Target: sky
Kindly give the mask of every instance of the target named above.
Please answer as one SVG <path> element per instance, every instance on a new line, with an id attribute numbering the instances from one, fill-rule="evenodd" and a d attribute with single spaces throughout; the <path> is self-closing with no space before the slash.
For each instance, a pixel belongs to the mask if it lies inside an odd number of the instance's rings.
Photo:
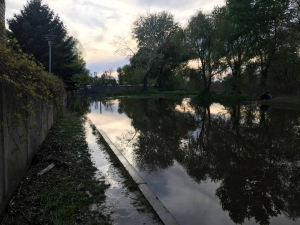
<path id="1" fill-rule="evenodd" d="M 51 9 L 60 17 L 67 29 L 69 34 L 79 40 L 83 49 L 85 59 L 87 63 L 87 67 L 92 73 L 96 72 L 100 75 L 111 67 L 115 71 L 119 67 L 121 67 L 128 63 L 128 59 L 115 53 L 115 48 L 112 43 L 117 35 L 129 35 L 132 23 L 141 15 L 151 12 L 168 11 L 174 15 L 175 21 L 185 27 L 190 17 L 195 14 L 197 10 L 201 9 L 207 11 L 212 10 L 215 5 L 223 5 L 225 0 L 121 0 L 47 0 L 43 0 L 43 4 L 48 4 Z M 27 1 L 25 0 L 6 0 L 6 19 L 12 18 L 14 14 L 19 14 L 21 10 Z M 112 73 L 116 77 L 116 72 Z"/>

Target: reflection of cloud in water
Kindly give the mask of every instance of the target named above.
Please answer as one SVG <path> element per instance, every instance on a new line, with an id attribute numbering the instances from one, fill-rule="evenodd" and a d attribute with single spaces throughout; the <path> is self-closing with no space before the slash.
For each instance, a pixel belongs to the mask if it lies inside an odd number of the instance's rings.
<path id="1" fill-rule="evenodd" d="M 89 116 L 98 128 L 104 130 L 112 141 L 116 144 L 118 135 L 123 143 L 124 155 L 140 173 L 145 180 L 160 199 L 181 224 L 232 224 L 239 219 L 245 219 L 244 224 L 256 224 L 253 219 L 247 220 L 248 217 L 255 218 L 259 221 L 267 221 L 270 216 L 270 225 L 289 224 L 295 224 L 300 223 L 284 218 L 285 208 L 280 207 L 279 211 L 282 215 L 276 213 L 272 216 L 267 212 L 255 210 L 257 204 L 262 204 L 270 210 L 272 206 L 268 207 L 255 193 L 264 193 L 263 189 L 272 190 L 272 194 L 263 196 L 270 202 L 274 201 L 279 192 L 284 204 L 290 204 L 289 199 L 284 193 L 290 193 L 292 200 L 297 195 L 297 191 L 289 189 L 288 183 L 292 181 L 289 176 L 296 177 L 296 172 L 284 164 L 278 166 L 282 159 L 288 162 L 295 160 L 285 155 L 289 148 L 298 149 L 298 129 L 293 126 L 294 117 L 298 119 L 299 115 L 287 115 L 283 121 L 282 114 L 289 112 L 275 110 L 263 113 L 254 106 L 230 106 L 225 107 L 219 104 L 212 104 L 209 111 L 193 102 L 194 112 L 189 106 L 189 100 L 185 99 L 182 104 L 178 101 L 160 100 L 125 100 L 112 105 L 113 112 L 104 111 L 101 116 L 99 110 L 93 109 Z M 256 186 L 250 186 L 251 190 L 250 195 L 245 195 L 244 188 L 249 183 L 260 184 Z M 146 168 L 155 170 L 143 171 L 139 170 L 138 165 L 133 164 L 134 159 Z M 268 151 L 272 152 L 277 164 L 268 160 Z M 283 182 L 272 183 L 272 179 L 267 178 L 271 174 Z M 236 152 L 232 146 L 236 146 L 240 151 Z M 275 172 L 267 168 L 274 168 L 278 168 Z M 195 138 L 190 143 L 187 147 L 188 140 Z M 269 140 L 273 140 L 270 150 Z M 293 157 L 299 157 L 296 151 Z M 135 137 L 135 130 L 140 130 Z M 285 133 L 280 132 L 284 127 Z M 116 112 L 123 112 L 127 114 L 120 114 Z M 132 143 L 125 142 L 132 139 Z M 255 175 L 259 173 L 259 180 Z M 202 129 L 202 135 L 198 136 Z M 289 175 L 287 171 L 292 171 Z"/>
<path id="2" fill-rule="evenodd" d="M 131 119 L 130 119 L 124 114 L 119 114 L 118 111 L 118 100 L 114 100 L 111 102 L 116 103 L 111 106 L 113 111 L 108 111 L 102 110 L 102 114 L 100 114 L 100 110 L 99 109 L 95 109 L 95 107 L 91 107 L 91 113 L 87 116 L 93 123 L 98 129 L 102 129 L 114 144 L 115 143 L 117 142 L 117 137 L 121 135 L 119 134 L 125 133 L 129 130 L 132 129 L 131 124 Z M 133 163 L 132 156 L 132 149 L 128 148 L 127 147 L 126 152 L 124 151 L 122 152 L 129 161 L 131 163 Z M 102 108 L 105 106 L 101 103 L 102 104 Z M 95 104 L 99 104 L 99 101 L 98 103 Z"/>
<path id="3" fill-rule="evenodd" d="M 219 183 L 216 183 L 209 181 L 198 184 L 188 175 L 183 167 L 176 162 L 175 161 L 174 165 L 167 170 L 149 174 L 145 172 L 142 172 L 142 176 L 149 186 L 163 203 L 172 213 L 180 224 L 188 224 L 195 225 L 201 224 L 205 225 L 218 224 L 231 225 L 235 224 L 229 219 L 228 212 L 223 211 L 218 199 L 215 196 L 215 190 L 219 187 Z M 256 224 L 250 222 L 244 224 Z"/>
<path id="4" fill-rule="evenodd" d="M 179 112 L 190 113 L 195 114 L 195 110 L 189 105 L 190 99 L 186 99 L 188 98 L 184 99 L 183 98 L 182 104 L 176 106 L 175 110 Z M 210 113 L 213 115 L 220 115 L 220 114 L 228 116 L 228 112 L 227 111 L 224 107 L 224 106 L 218 103 L 213 103 L 210 107 Z"/>

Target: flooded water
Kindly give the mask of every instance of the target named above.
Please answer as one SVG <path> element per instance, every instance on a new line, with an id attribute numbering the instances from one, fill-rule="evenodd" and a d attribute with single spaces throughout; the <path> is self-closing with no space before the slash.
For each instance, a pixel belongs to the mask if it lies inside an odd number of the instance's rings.
<path id="1" fill-rule="evenodd" d="M 113 224 L 120 225 L 160 225 L 162 224 L 157 216 L 153 210 L 150 210 L 141 205 L 142 194 L 137 190 L 132 191 L 127 188 L 124 184 L 124 178 L 121 173 L 119 169 L 112 165 L 109 159 L 110 158 L 104 148 L 106 148 L 97 142 L 97 138 L 91 127 L 88 121 L 85 126 L 87 142 L 91 151 L 91 156 L 95 166 L 99 170 L 96 174 L 96 178 L 105 181 L 105 183 L 110 185 L 106 191 L 106 199 L 104 204 L 94 204 L 90 207 L 92 211 L 100 211 L 107 216 L 111 218 Z"/>
<path id="2" fill-rule="evenodd" d="M 93 102 L 90 107 L 91 111 L 88 116 L 98 129 L 102 129 L 141 175 L 152 190 L 180 224 L 267 224 L 278 225 L 300 224 L 300 112 L 296 111 L 248 105 L 225 106 L 218 104 L 213 104 L 207 107 L 201 106 L 194 100 L 188 99 L 179 100 L 163 99 L 122 99 L 120 100 L 102 100 L 102 102 Z"/>

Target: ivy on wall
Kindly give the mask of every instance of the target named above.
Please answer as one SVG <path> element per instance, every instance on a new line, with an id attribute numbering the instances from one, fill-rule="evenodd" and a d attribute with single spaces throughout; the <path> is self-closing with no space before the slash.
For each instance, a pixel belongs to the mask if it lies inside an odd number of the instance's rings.
<path id="1" fill-rule="evenodd" d="M 36 109 L 34 105 L 37 101 L 42 101 L 44 106 L 48 108 L 55 106 L 55 107 L 59 116 L 63 111 L 63 103 L 64 85 L 61 79 L 53 75 L 48 74 L 41 63 L 37 62 L 32 55 L 28 55 L 22 52 L 16 40 L 7 40 L 5 44 L 0 43 L 0 84 L 4 90 L 8 90 L 10 94 L 6 94 L 1 97 L 5 97 L 4 102 L 8 103 L 14 110 L 14 115 L 8 115 L 13 118 L 11 123 L 3 121 L 0 125 L 9 131 L 8 133 L 11 134 L 11 131 L 18 131 L 17 127 L 22 125 L 22 122 L 28 128 L 38 125 L 36 121 L 29 121 L 29 117 L 32 115 L 41 115 L 40 109 Z M 14 140 L 16 146 L 26 139 L 28 133 L 21 133 L 23 134 L 18 134 L 19 140 Z"/>

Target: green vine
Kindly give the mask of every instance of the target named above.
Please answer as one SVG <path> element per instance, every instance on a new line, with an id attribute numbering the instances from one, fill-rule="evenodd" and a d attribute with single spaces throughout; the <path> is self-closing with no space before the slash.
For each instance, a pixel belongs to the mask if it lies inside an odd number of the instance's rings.
<path id="1" fill-rule="evenodd" d="M 19 134 L 18 129 L 23 123 L 27 130 L 37 126 L 37 121 L 30 121 L 29 118 L 32 114 L 37 116 L 43 113 L 47 113 L 48 109 L 55 106 L 56 111 L 60 116 L 63 111 L 63 105 L 64 85 L 61 79 L 53 75 L 48 74 L 41 63 L 36 62 L 33 56 L 22 52 L 16 40 L 9 40 L 4 44 L 0 43 L 0 85 L 5 94 L 0 93 L 4 103 L 2 113 L 0 108 L 0 113 L 6 114 L 7 118 L 6 120 L 3 116 L 3 121 L 0 125 L 6 129 L 16 145 L 21 144 L 27 139 L 27 132 Z M 34 105 L 38 102 L 42 102 L 45 108 L 42 108 L 42 112 Z M 13 109 L 13 114 L 8 115 L 9 112 L 3 113 L 8 109 Z"/>

